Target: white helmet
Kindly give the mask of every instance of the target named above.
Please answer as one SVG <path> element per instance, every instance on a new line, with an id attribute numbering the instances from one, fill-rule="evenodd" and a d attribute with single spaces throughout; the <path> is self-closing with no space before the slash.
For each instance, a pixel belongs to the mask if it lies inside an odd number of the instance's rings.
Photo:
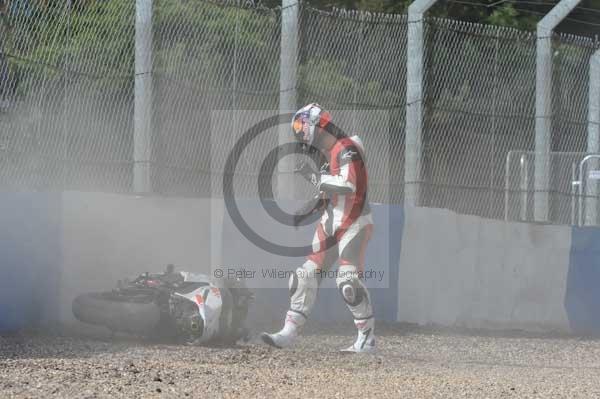
<path id="1" fill-rule="evenodd" d="M 312 103 L 303 107 L 294 114 L 291 125 L 294 136 L 300 142 L 310 145 L 314 142 L 315 128 L 317 126 L 323 128 L 332 121 L 330 113 L 322 108 L 319 104 Z"/>

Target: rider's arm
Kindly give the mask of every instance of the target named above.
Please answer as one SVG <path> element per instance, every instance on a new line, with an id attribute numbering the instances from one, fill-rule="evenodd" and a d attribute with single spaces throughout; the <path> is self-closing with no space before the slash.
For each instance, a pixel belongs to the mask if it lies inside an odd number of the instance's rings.
<path id="1" fill-rule="evenodd" d="M 329 201 L 326 197 L 322 191 L 317 193 L 313 199 L 313 201 L 309 202 L 303 207 L 298 210 L 294 216 L 293 221 L 294 226 L 298 226 L 307 218 L 316 212 L 320 212 L 324 210 L 327 206 Z"/>
<path id="2" fill-rule="evenodd" d="M 320 180 L 319 189 L 324 192 L 330 194 L 347 194 L 355 192 L 357 184 L 367 184 L 361 180 L 364 180 L 364 163 L 361 155 L 356 146 L 348 146 L 343 149 L 337 154 L 338 162 L 340 166 L 340 172 L 336 175 L 322 174 Z"/>
<path id="3" fill-rule="evenodd" d="M 321 175 L 327 171 L 329 164 L 322 155 L 317 152 L 308 150 L 304 146 L 302 150 L 307 157 L 311 158 L 311 160 L 304 160 L 294 168 L 294 173 L 298 174 L 316 187 L 319 183 Z M 318 169 L 313 165 L 320 165 Z"/>

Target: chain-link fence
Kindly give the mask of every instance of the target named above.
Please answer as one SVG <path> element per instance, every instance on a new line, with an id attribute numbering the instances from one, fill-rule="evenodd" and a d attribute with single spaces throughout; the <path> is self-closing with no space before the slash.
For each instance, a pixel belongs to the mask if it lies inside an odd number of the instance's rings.
<path id="1" fill-rule="evenodd" d="M 280 84 L 281 9 L 267 9 L 251 4 L 194 0 L 154 0 L 152 18 L 152 69 L 135 73 L 136 2 L 113 0 L 85 2 L 35 2 L 11 0 L 4 11 L 0 75 L 0 190 L 71 190 L 131 192 L 133 175 L 135 80 L 142 74 L 152 76 L 151 175 L 153 192 L 165 195 L 210 196 L 212 180 L 223 174 L 210 161 L 227 155 L 211 133 L 211 118 L 216 110 L 256 110 L 278 112 Z M 425 31 L 423 168 L 421 204 L 489 217 L 531 220 L 531 209 L 522 210 L 521 175 L 506 167 L 510 151 L 534 151 L 536 47 L 535 33 L 434 18 L 427 18 Z M 299 13 L 297 105 L 316 101 L 330 109 L 349 111 L 348 127 L 362 136 L 369 155 L 372 201 L 399 203 L 403 198 L 406 103 L 407 16 L 336 10 L 325 12 L 301 4 Z M 552 151 L 582 153 L 586 151 L 588 78 L 589 59 L 599 44 L 581 37 L 554 35 L 553 116 Z M 551 222 L 572 223 L 572 166 L 558 162 L 550 168 L 552 189 L 561 195 L 550 195 Z M 220 124 L 222 137 L 249 128 L 238 117 Z M 263 159 L 250 157 L 245 166 L 247 174 L 255 176 Z M 364 110 L 386 111 L 388 118 L 380 118 Z M 391 154 L 383 162 L 376 154 L 384 152 Z"/>
<path id="2" fill-rule="evenodd" d="M 425 206 L 448 207 L 464 213 L 471 213 L 493 217 L 501 217 L 503 208 L 503 163 L 508 150 L 532 148 L 534 135 L 535 98 L 535 34 L 515 30 L 453 21 L 433 20 L 426 25 L 427 42 L 425 92 L 425 181 L 426 187 Z"/>
<path id="3" fill-rule="evenodd" d="M 371 199 L 380 202 L 400 202 L 403 196 L 405 108 L 406 98 L 406 58 L 407 20 L 405 15 L 390 15 L 338 10 L 326 12 L 305 8 L 302 13 L 300 28 L 302 35 L 300 41 L 300 76 L 298 87 L 299 103 L 317 102 L 332 109 L 355 110 L 355 116 L 347 122 L 349 131 L 360 135 L 366 147 L 369 164 Z M 386 111 L 387 118 L 376 120 L 381 114 L 364 112 L 368 110 Z M 383 158 L 376 154 L 387 154 Z M 386 190 L 378 186 L 387 185 Z"/>

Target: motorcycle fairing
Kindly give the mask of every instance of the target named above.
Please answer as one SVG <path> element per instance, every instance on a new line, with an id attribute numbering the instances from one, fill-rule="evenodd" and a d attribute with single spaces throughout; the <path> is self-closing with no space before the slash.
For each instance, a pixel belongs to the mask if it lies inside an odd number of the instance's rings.
<path id="1" fill-rule="evenodd" d="M 203 343 L 208 341 L 217 336 L 219 332 L 219 322 L 222 309 L 221 291 L 216 287 L 212 286 L 202 286 L 188 293 L 176 293 L 174 294 L 185 298 L 197 304 L 199 313 L 204 321 L 204 330 L 202 336 L 196 341 L 199 343 Z"/>

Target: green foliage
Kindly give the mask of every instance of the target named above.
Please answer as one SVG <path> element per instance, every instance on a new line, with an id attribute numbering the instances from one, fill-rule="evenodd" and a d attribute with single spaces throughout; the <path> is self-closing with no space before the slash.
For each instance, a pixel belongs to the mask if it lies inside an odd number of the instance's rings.
<path id="1" fill-rule="evenodd" d="M 277 90 L 278 84 L 279 12 L 262 9 L 244 9 L 197 0 L 155 0 L 153 21 L 154 37 L 154 72 L 198 87 L 231 87 L 235 70 L 236 88 L 242 90 Z M 46 8 L 38 8 L 26 15 L 24 11 L 10 14 L 10 39 L 4 45 L 8 52 L 18 56 L 12 61 L 25 75 L 33 77 L 21 84 L 23 91 L 36 75 L 59 80 L 64 78 L 64 71 L 73 71 L 75 76 L 86 76 L 100 86 L 124 89 L 131 87 L 134 72 L 135 16 L 135 2 L 130 0 L 75 1 L 72 10 L 68 9 L 65 1 L 51 0 Z M 310 92 L 328 93 L 330 97 L 347 98 L 358 92 L 363 99 L 373 98 L 390 103 L 401 102 L 394 90 L 386 90 L 386 82 L 376 79 L 354 82 L 348 69 L 348 61 L 338 54 L 329 56 L 325 53 L 303 61 L 299 71 L 300 85 Z M 533 29 L 537 17 L 519 12 L 511 2 L 488 8 L 494 2 L 490 0 L 478 0 L 481 7 L 453 2 L 440 2 L 432 11 L 433 15 L 451 17 L 521 29 Z M 389 13 L 404 13 L 412 0 L 311 0 L 311 5 L 322 8 L 334 6 Z M 489 45 L 483 49 L 464 42 L 460 56 L 474 61 L 484 53 L 490 56 L 492 49 Z M 511 53 L 501 52 L 498 62 L 500 71 L 513 69 L 521 61 Z M 457 49 L 436 48 L 435 59 L 452 59 Z M 279 1 L 269 0 L 263 4 L 278 7 Z M 528 52 L 530 47 L 524 46 L 523 51 Z"/>
<path id="2" fill-rule="evenodd" d="M 321 98 L 315 99 L 327 103 L 332 103 L 344 98 L 347 103 L 351 102 L 355 94 L 361 104 L 366 104 L 374 106 L 379 105 L 397 104 L 403 99 L 399 98 L 402 94 L 398 90 L 386 89 L 381 81 L 370 79 L 372 80 L 360 81 L 356 80 L 344 72 L 343 62 L 338 60 L 328 60 L 320 58 L 316 58 L 308 60 L 299 67 L 299 85 L 306 95 L 312 98 L 316 96 Z M 344 105 L 337 103 L 336 108 L 341 109 Z"/>
<path id="3" fill-rule="evenodd" d="M 526 30 L 534 30 L 537 22 L 537 18 L 533 16 L 519 15 L 519 12 L 515 10 L 512 4 L 507 3 L 496 9 L 483 20 L 489 24 L 509 27 Z"/>
<path id="4" fill-rule="evenodd" d="M 333 98 L 352 98 L 352 92 L 353 82 L 351 78 L 345 75 L 342 71 L 343 67 L 342 62 L 333 60 L 315 59 L 310 59 L 299 67 L 299 78 L 300 86 L 309 93 L 326 93 L 327 96 Z"/>
<path id="5" fill-rule="evenodd" d="M 54 85 L 58 87 L 64 84 L 64 80 L 82 77 L 101 87 L 124 88 L 131 84 L 125 77 L 132 78 L 133 71 L 134 32 L 135 5 L 132 1 L 112 0 L 86 2 L 85 8 L 76 2 L 70 10 L 65 2 L 51 1 L 46 8 L 24 10 L 18 9 L 9 15 L 10 39 L 5 46 L 7 53 L 14 55 L 13 68 L 18 69 L 19 75 L 24 77 L 19 88 L 20 92 L 29 91 L 38 84 L 42 75 L 48 90 Z"/>
<path id="6" fill-rule="evenodd" d="M 200 1 L 157 1 L 155 12 L 156 61 L 155 71 L 171 76 L 177 75 L 184 70 L 190 72 L 188 82 L 194 84 L 206 84 L 212 86 L 229 86 L 235 66 L 238 84 L 248 83 L 250 74 L 257 71 L 264 71 L 266 76 L 276 75 L 278 64 L 278 54 L 272 50 L 278 45 L 278 13 L 267 10 L 241 9 L 217 5 Z M 277 79 L 271 79 L 273 85 Z M 236 66 L 232 65 L 235 58 Z"/>
<path id="7" fill-rule="evenodd" d="M 232 78 L 233 59 L 237 59 L 236 76 L 240 85 L 247 83 L 253 71 L 263 71 L 266 78 L 277 75 L 278 55 L 273 49 L 278 45 L 278 13 L 268 10 L 242 9 L 200 1 L 158 0 L 154 2 L 153 28 L 155 41 L 154 46 L 154 71 L 170 76 L 181 75 L 182 71 L 187 71 L 186 84 L 207 84 L 211 86 L 227 86 Z M 12 54 L 17 55 L 16 63 L 24 75 L 31 76 L 42 73 L 47 77 L 61 79 L 66 71 L 91 79 L 103 86 L 125 87 L 130 86 L 134 71 L 135 35 L 135 2 L 120 0 L 89 1 L 85 7 L 74 7 L 71 11 L 63 3 L 51 2 L 46 9 L 37 9 L 33 14 L 14 13 L 10 17 L 11 25 L 17 27 L 9 36 L 14 39 L 4 46 Z M 264 86 L 274 86 L 278 81 L 272 77 Z"/>
<path id="8" fill-rule="evenodd" d="M 69 55 L 75 65 L 80 71 L 102 76 L 116 76 L 131 75 L 133 71 L 133 57 L 135 41 L 135 2 L 119 0 L 93 1 L 90 5 L 72 13 L 70 36 L 66 38 L 64 51 Z"/>

